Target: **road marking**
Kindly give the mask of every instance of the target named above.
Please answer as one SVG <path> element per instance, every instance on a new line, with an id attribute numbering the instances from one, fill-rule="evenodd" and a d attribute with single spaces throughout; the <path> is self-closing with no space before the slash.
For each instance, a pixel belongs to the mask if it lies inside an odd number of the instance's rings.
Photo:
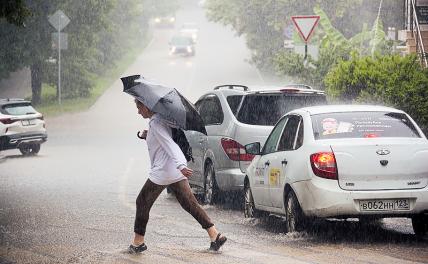
<path id="1" fill-rule="evenodd" d="M 135 162 L 135 160 L 134 158 L 130 158 L 128 162 L 125 170 L 121 176 L 120 180 L 118 196 L 119 196 L 119 200 L 123 203 L 122 204 L 129 208 L 134 210 L 135 209 L 135 205 L 129 202 L 126 197 L 127 192 L 126 191 L 126 187 L 130 173 Z"/>

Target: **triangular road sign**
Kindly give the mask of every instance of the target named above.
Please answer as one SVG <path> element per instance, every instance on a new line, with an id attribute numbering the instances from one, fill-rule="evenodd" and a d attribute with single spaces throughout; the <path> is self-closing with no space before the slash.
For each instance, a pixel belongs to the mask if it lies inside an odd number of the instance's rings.
<path id="1" fill-rule="evenodd" d="M 300 35 L 306 43 L 307 43 L 313 32 L 319 21 L 320 17 L 321 16 L 292 16 L 292 20 Z"/>

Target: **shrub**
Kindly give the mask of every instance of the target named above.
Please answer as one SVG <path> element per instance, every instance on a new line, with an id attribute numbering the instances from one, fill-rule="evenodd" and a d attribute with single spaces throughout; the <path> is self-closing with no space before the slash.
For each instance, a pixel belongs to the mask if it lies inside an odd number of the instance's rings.
<path id="1" fill-rule="evenodd" d="M 413 117 L 418 124 L 427 132 L 428 126 L 428 69 L 423 69 L 415 55 L 410 55 L 403 57 L 397 55 L 393 55 L 369 57 L 363 57 L 353 54 L 350 60 L 339 62 L 327 75 L 325 79 L 326 90 L 330 97 L 337 100 L 361 103 L 373 103 L 386 105 L 398 108 L 406 112 Z"/>

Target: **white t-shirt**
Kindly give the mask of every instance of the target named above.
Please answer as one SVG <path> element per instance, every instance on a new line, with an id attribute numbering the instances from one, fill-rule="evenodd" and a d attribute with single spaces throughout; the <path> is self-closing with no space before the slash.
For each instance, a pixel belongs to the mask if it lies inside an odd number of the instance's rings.
<path id="1" fill-rule="evenodd" d="M 173 141 L 171 129 L 163 119 L 158 114 L 154 114 L 150 119 L 148 133 L 146 139 L 149 154 L 151 162 L 151 168 L 149 174 L 149 179 L 154 183 L 160 185 L 168 185 L 188 178 L 179 171 L 188 165 L 185 157 L 178 145 Z"/>

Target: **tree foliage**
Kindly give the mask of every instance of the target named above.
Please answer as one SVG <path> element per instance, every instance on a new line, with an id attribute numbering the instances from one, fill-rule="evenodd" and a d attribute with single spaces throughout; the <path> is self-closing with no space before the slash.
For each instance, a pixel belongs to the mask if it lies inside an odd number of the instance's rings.
<path id="1" fill-rule="evenodd" d="M 30 11 L 27 7 L 24 2 L 24 0 L 4 0 L 0 1 L 0 18 L 5 18 L 8 23 L 14 24 L 18 26 L 25 26 L 25 22 L 24 24 L 26 18 L 31 15 Z"/>
<path id="2" fill-rule="evenodd" d="M 426 129 L 428 129 L 428 95 L 428 69 L 423 69 L 414 55 L 403 57 L 396 55 L 388 55 L 384 56 L 378 55 L 374 57 L 368 56 L 360 56 L 354 53 L 351 59 L 346 61 L 342 61 L 327 74 L 325 82 L 328 94 L 339 101 L 384 104 L 396 107 L 405 111 L 411 115 L 420 124 Z"/>
<path id="3" fill-rule="evenodd" d="M 147 33 L 149 19 L 151 15 L 149 6 L 153 4 L 154 0 L 93 0 L 77 1 L 61 0 L 55 1 L 33 0 L 27 0 L 24 5 L 32 14 L 25 18 L 25 27 L 13 25 L 4 20 L 0 20 L 0 34 L 2 38 L 0 45 L 0 79 L 8 77 L 9 73 L 24 67 L 30 67 L 32 83 L 32 99 L 35 104 L 40 102 L 42 83 L 57 84 L 58 74 L 58 65 L 51 62 L 59 56 L 57 50 L 52 48 L 52 33 L 57 31 L 48 23 L 48 17 L 60 8 L 70 19 L 70 23 L 61 32 L 68 34 L 68 50 L 61 50 L 61 85 L 64 98 L 88 96 L 93 86 L 92 80 L 98 75 L 115 66 L 115 62 L 131 47 L 136 46 Z"/>

